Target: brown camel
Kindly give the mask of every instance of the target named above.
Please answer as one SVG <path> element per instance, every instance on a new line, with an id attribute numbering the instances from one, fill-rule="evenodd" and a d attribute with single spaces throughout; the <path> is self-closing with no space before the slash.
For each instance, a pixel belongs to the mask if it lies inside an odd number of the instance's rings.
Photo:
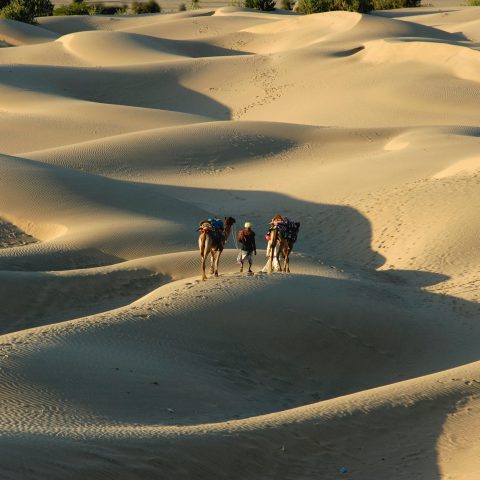
<path id="1" fill-rule="evenodd" d="M 231 229 L 236 220 L 232 217 L 224 217 L 224 230 L 214 229 L 213 226 L 207 221 L 201 222 L 199 229 L 200 233 L 198 242 L 201 256 L 202 280 L 206 280 L 207 279 L 205 270 L 207 257 L 211 254 L 211 266 L 210 273 L 218 277 L 218 268 L 220 257 L 230 234 Z"/>
<path id="2" fill-rule="evenodd" d="M 289 256 L 296 241 L 301 222 L 290 222 L 286 228 L 280 228 L 277 223 L 273 223 L 269 233 L 270 238 L 268 246 L 270 270 L 270 274 L 273 271 L 274 259 L 276 259 L 276 270 L 279 271 L 290 272 L 289 263 Z M 280 254 L 284 257 L 283 268 L 282 267 L 280 261 Z"/>

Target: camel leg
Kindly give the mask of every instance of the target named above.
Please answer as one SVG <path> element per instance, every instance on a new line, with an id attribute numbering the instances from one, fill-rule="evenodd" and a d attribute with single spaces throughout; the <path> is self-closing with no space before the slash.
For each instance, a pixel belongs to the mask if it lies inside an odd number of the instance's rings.
<path id="1" fill-rule="evenodd" d="M 276 245 L 277 243 L 277 230 L 273 229 L 270 234 L 270 240 L 269 244 L 270 252 L 270 268 L 269 273 L 272 273 L 273 269 L 274 258 Z"/>
<path id="2" fill-rule="evenodd" d="M 206 247 L 205 242 L 206 244 L 205 234 L 201 234 L 199 238 L 199 246 L 201 258 L 201 270 L 202 280 L 204 281 L 206 280 L 205 265 L 206 261 L 205 248 Z"/>
<path id="3" fill-rule="evenodd" d="M 280 253 L 283 258 L 283 265 L 284 266 L 280 265 L 280 269 L 282 272 L 286 272 L 287 258 L 287 253 L 286 249 L 285 244 L 282 244 L 280 249 Z"/>
<path id="4" fill-rule="evenodd" d="M 214 272 L 215 255 L 215 251 L 213 249 L 211 252 L 211 261 L 210 274 L 213 274 Z"/>
<path id="5" fill-rule="evenodd" d="M 283 271 L 288 273 L 290 272 L 289 267 L 289 260 L 290 248 L 287 246 L 284 251 L 284 264 Z"/>
<path id="6" fill-rule="evenodd" d="M 273 256 L 272 249 L 273 247 L 270 240 L 268 248 L 268 255 L 267 264 L 269 273 L 272 273 L 273 269 Z"/>
<path id="7" fill-rule="evenodd" d="M 216 277 L 218 277 L 218 270 L 220 258 L 222 251 L 223 250 L 219 250 L 217 253 L 216 257 L 215 268 L 215 272 L 214 272 Z"/>
<path id="8" fill-rule="evenodd" d="M 205 281 L 206 281 L 207 278 L 206 273 L 206 257 L 202 257 L 202 280 Z"/>

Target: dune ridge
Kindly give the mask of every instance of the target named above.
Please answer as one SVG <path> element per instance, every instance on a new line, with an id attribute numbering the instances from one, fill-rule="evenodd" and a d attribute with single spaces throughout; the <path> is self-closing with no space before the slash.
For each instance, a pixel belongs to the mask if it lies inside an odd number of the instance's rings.
<path id="1" fill-rule="evenodd" d="M 224 6 L 169 15 L 61 17 L 40 18 L 37 26 L 0 21 L 0 127 L 0 306 L 0 475 L 1 479 L 174 478 L 474 480 L 479 470 L 480 372 L 478 315 L 480 277 L 479 220 L 479 37 L 480 9 L 462 7 L 410 9 L 363 15 L 346 11 L 303 16 L 279 11 L 266 13 Z M 233 215 L 237 221 L 235 233 L 248 219 L 257 233 L 258 248 L 252 276 L 238 272 L 236 242 L 229 238 L 220 263 L 220 277 L 201 282 L 196 229 L 199 221 L 214 215 Z M 289 274 L 259 272 L 266 262 L 263 234 L 271 217 L 280 212 L 302 223 Z"/>

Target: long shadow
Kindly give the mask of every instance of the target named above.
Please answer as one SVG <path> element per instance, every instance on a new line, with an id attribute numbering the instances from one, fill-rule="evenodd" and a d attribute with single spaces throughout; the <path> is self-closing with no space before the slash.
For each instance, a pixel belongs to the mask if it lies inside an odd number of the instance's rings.
<path id="1" fill-rule="evenodd" d="M 194 244 L 193 217 L 201 212 L 234 215 L 239 223 L 250 219 L 259 233 L 274 213 L 284 213 L 303 223 L 296 250 L 336 265 L 347 265 L 368 273 L 358 281 L 312 278 L 311 283 L 317 290 L 300 289 L 294 303 L 288 296 L 281 299 L 281 309 L 294 309 L 291 321 L 308 330 L 311 349 L 318 351 L 321 361 L 315 369 L 303 370 L 293 360 L 284 364 L 292 370 L 293 386 L 269 372 L 270 366 L 278 367 L 278 358 L 268 359 L 269 368 L 264 368 L 269 349 L 247 351 L 248 355 L 237 357 L 231 353 L 245 350 L 246 340 L 241 336 L 257 327 L 267 344 L 272 341 L 271 330 L 262 332 L 260 319 L 269 317 L 273 305 L 255 298 L 245 302 L 243 319 L 253 325 L 228 325 L 230 343 L 239 342 L 240 350 L 221 348 L 215 358 L 205 357 L 203 346 L 212 340 L 199 335 L 193 351 L 198 365 L 203 364 L 218 371 L 231 378 L 249 371 L 257 383 L 258 396 L 277 394 L 275 402 L 237 411 L 240 418 L 280 410 L 354 393 L 351 387 L 355 375 L 356 387 L 362 390 L 435 372 L 477 360 L 475 353 L 480 337 L 478 325 L 479 306 L 471 302 L 425 292 L 418 287 L 445 279 L 440 274 L 411 271 L 374 272 L 385 259 L 371 248 L 372 230 L 369 220 L 354 208 L 303 201 L 278 193 L 260 191 L 222 190 L 141 184 L 100 179 L 104 184 L 93 185 L 95 200 L 108 206 L 160 219 L 165 219 L 165 198 L 174 198 L 185 204 L 185 210 L 192 209 L 187 219 L 176 219 L 184 226 L 183 241 Z M 422 400 L 414 410 L 402 404 L 376 412 L 356 410 L 342 418 L 327 419 L 305 424 L 301 422 L 287 423 L 281 428 L 236 433 L 233 437 L 211 436 L 208 444 L 219 455 L 213 463 L 207 459 L 204 440 L 191 437 L 169 442 L 165 449 L 160 449 L 156 458 L 162 466 L 162 474 L 180 478 L 193 471 L 202 471 L 198 478 L 214 478 L 215 469 L 221 468 L 232 478 L 298 478 L 307 474 L 321 478 L 333 478 L 344 464 L 352 475 L 366 475 L 366 467 L 377 478 L 396 478 L 403 466 L 419 472 L 430 480 L 441 479 L 437 463 L 436 443 L 448 415 L 456 410 L 463 393 L 447 391 L 441 400 Z M 227 401 L 220 413 L 186 416 L 184 420 L 142 407 L 143 391 L 136 404 L 129 398 L 125 405 L 130 420 L 136 423 L 194 423 L 231 420 L 233 412 Z M 368 368 L 356 371 L 357 358 L 344 359 L 335 352 L 362 341 L 366 334 L 370 341 L 361 345 L 362 359 L 371 358 L 372 368 L 380 368 L 383 373 L 378 378 Z M 376 336 L 369 323 L 371 311 L 356 301 L 366 295 L 374 309 L 395 312 L 386 323 L 386 331 Z M 351 287 L 353 307 L 349 312 L 350 324 L 345 324 L 346 315 L 335 315 L 338 306 L 328 289 L 348 291 Z M 148 321 L 150 338 L 160 338 L 168 322 L 177 323 L 174 313 L 158 322 Z M 292 456 L 260 447 L 266 435 L 281 446 L 287 443 Z M 218 321 L 207 304 L 205 311 L 196 309 L 196 323 Z M 389 351 L 388 342 L 400 334 L 406 351 Z M 119 322 L 109 332 L 125 339 L 130 327 Z M 324 383 L 322 372 L 327 368 L 338 373 L 336 382 Z M 132 374 L 142 382 L 151 374 L 136 367 Z M 305 316 L 312 314 L 305 306 L 312 302 L 318 307 L 313 319 L 305 321 Z M 120 467 L 108 463 L 105 456 L 105 471 L 114 472 Z M 229 301 L 238 308 L 238 303 L 226 298 L 221 311 L 228 311 Z M 260 445 L 252 458 L 250 440 Z M 111 192 L 117 188 L 128 193 L 121 198 Z M 144 458 L 135 468 L 147 468 L 148 459 Z M 128 200 L 133 195 L 142 200 L 134 206 Z M 220 332 L 224 326 L 219 324 L 209 332 Z M 195 408 L 201 412 L 203 407 L 199 397 Z M 236 467 L 240 460 L 243 466 L 241 475 Z M 143 320 L 131 318 L 139 328 Z M 106 410 L 100 415 L 107 420 L 110 414 Z M 247 383 L 246 393 L 251 394 L 251 383 Z"/>
<path id="2" fill-rule="evenodd" d="M 343 412 L 337 416 L 326 416 L 310 421 L 284 421 L 279 425 L 272 425 L 268 420 L 257 429 L 226 429 L 222 432 L 205 435 L 185 435 L 174 440 L 168 439 L 153 440 L 147 443 L 156 447 L 154 458 L 141 451 L 135 456 L 137 470 L 146 472 L 155 467 L 167 478 L 190 479 L 193 473 L 198 480 L 217 478 L 220 471 L 225 478 L 242 480 L 246 478 L 254 480 L 275 479 L 284 480 L 311 479 L 334 480 L 394 480 L 412 478 L 427 480 L 441 480 L 445 478 L 438 463 L 438 454 L 435 439 L 441 436 L 445 419 L 457 410 L 456 402 L 463 400 L 461 395 L 452 393 L 439 401 L 424 400 L 411 409 L 397 404 L 377 411 L 356 409 L 351 413 Z M 98 449 L 103 449 L 102 472 L 114 476 L 122 471 L 120 465 L 113 465 L 109 458 L 114 453 L 106 451 L 108 444 L 104 442 L 97 442 Z M 131 452 L 132 442 L 120 441 L 117 446 L 119 453 L 127 454 Z M 125 472 L 134 471 L 132 467 L 126 466 Z"/>
<path id="3" fill-rule="evenodd" d="M 99 206 L 148 218 L 152 220 L 168 221 L 176 225 L 173 238 L 169 238 L 169 232 L 159 228 L 158 237 L 147 240 L 158 245 L 158 250 L 150 253 L 165 253 L 167 246 L 175 246 L 179 249 L 190 250 L 196 246 L 196 227 L 199 220 L 209 214 L 231 215 L 238 219 L 238 225 L 247 220 L 254 222 L 259 238 L 259 249 L 267 245 L 262 243 L 262 229 L 267 229 L 268 223 L 274 214 L 281 212 L 302 223 L 300 236 L 294 250 L 313 256 L 326 262 L 342 266 L 353 264 L 374 269 L 385 263 L 383 257 L 370 248 L 371 228 L 369 221 L 353 208 L 344 206 L 321 204 L 295 199 L 279 193 L 261 191 L 221 190 L 166 186 L 115 180 L 54 166 L 48 166 L 50 172 L 59 176 L 58 182 L 75 195 Z M 25 261 L 25 269 L 35 270 L 35 255 L 43 271 L 45 267 L 41 252 L 36 254 L 34 248 L 24 248 L 26 256 L 23 260 L 17 251 L 1 251 L 0 270 L 21 269 L 21 262 Z M 69 261 L 67 265 L 52 265 L 50 269 L 72 268 L 72 262 L 78 268 L 92 266 L 92 256 L 84 262 L 80 259 L 76 262 Z M 101 264 L 108 263 L 108 242 L 103 250 L 107 253 Z M 135 241 L 140 245 L 144 241 L 141 231 Z M 21 160 L 33 164 L 38 166 L 38 162 Z M 55 218 L 52 212 L 52 223 Z"/>
<path id="4" fill-rule="evenodd" d="M 181 54 L 185 55 L 185 58 L 201 58 L 218 57 L 241 56 L 250 55 L 254 53 L 252 52 L 232 49 L 228 49 L 215 45 L 210 44 L 201 40 L 176 40 L 157 37 L 149 37 L 141 35 L 144 37 L 154 46 L 157 42 L 159 47 L 165 46 L 173 51 L 177 51 Z"/>
<path id="5" fill-rule="evenodd" d="M 51 95 L 58 98 L 64 97 L 100 103 L 168 110 L 177 112 L 201 115 L 218 120 L 230 120 L 231 112 L 228 107 L 207 96 L 181 85 L 180 76 L 188 66 L 182 61 L 168 63 L 168 67 L 161 63 L 153 65 L 136 65 L 135 69 L 119 67 L 105 69 L 28 65 L 0 66 L 0 83 L 19 89 Z"/>
<path id="6" fill-rule="evenodd" d="M 58 245 L 53 244 L 49 245 L 46 251 L 41 250 L 41 244 L 31 244 L 27 246 L 17 247 L 0 250 L 0 271 L 21 271 L 36 272 L 59 271 L 91 268 L 110 265 L 122 262 L 126 259 L 108 253 L 96 248 L 73 248 L 67 245 Z"/>
<path id="7" fill-rule="evenodd" d="M 173 186 L 158 186 L 168 196 L 184 201 L 192 201 L 211 213 L 219 215 L 230 215 L 236 218 L 239 225 L 248 220 L 253 222 L 261 247 L 266 247 L 266 240 L 262 244 L 263 230 L 268 230 L 268 223 L 276 213 L 284 214 L 301 223 L 300 235 L 295 246 L 295 251 L 310 255 L 325 262 L 343 266 L 350 264 L 375 269 L 384 264 L 384 257 L 371 249 L 371 225 L 367 218 L 351 207 L 332 204 L 321 204 L 297 199 L 281 193 L 255 190 L 214 189 Z"/>
<path id="8" fill-rule="evenodd" d="M 461 32 L 456 32 L 454 33 L 443 30 L 434 26 L 423 25 L 415 22 L 404 21 L 404 23 L 409 25 L 415 28 L 416 32 L 413 36 L 418 38 L 410 39 L 407 36 L 403 37 L 401 41 L 417 41 L 420 39 L 423 41 L 439 42 L 453 44 L 462 44 L 462 42 L 467 42 L 471 44 L 471 40 Z M 379 12 L 374 14 L 376 16 L 395 19 L 396 15 L 392 15 L 397 12 Z M 403 12 L 404 15 L 401 14 L 397 17 L 411 17 L 410 12 Z"/>
<path id="9" fill-rule="evenodd" d="M 137 337 L 149 325 L 140 344 L 139 358 L 147 354 L 160 373 L 165 371 L 171 357 L 186 369 L 188 359 L 196 361 L 190 368 L 200 373 L 197 377 L 173 370 L 166 380 L 150 366 L 142 369 L 142 362 L 122 363 L 120 370 L 97 349 L 94 357 L 85 359 L 84 368 L 88 371 L 100 364 L 112 371 L 112 391 L 117 392 L 114 411 L 120 412 L 117 418 L 108 402 L 98 403 L 93 386 L 85 383 L 84 371 L 69 364 L 68 345 L 48 346 L 49 355 L 57 348 L 66 365 L 57 370 L 61 377 L 63 368 L 68 371 L 69 385 L 67 391 L 57 390 L 58 395 L 87 411 L 94 411 L 105 422 L 142 425 L 188 425 L 239 419 L 292 408 L 353 393 L 349 387 L 355 382 L 359 391 L 401 381 L 476 360 L 474 353 L 480 337 L 478 328 L 458 326 L 454 341 L 462 340 L 463 351 L 452 347 L 452 329 L 443 320 L 435 324 L 436 315 L 443 315 L 453 299 L 418 291 L 418 307 L 409 311 L 408 291 L 369 284 L 352 291 L 350 337 L 343 335 L 346 312 L 328 296 L 330 289 L 347 292 L 359 282 L 332 279 L 284 277 L 301 296 L 281 297 L 282 309 L 297 309 L 286 330 L 280 321 L 276 330 L 266 320 L 273 307 L 261 299 L 271 298 L 274 284 L 248 298 L 237 313 L 242 322 L 225 322 L 210 304 L 195 310 L 196 344 L 177 343 L 173 325 L 186 321 L 178 312 L 151 320 L 142 320 L 141 315 L 111 326 L 104 335 L 131 353 L 132 343 L 126 343 L 134 325 Z M 202 436 L 180 436 L 176 438 L 151 440 L 157 452 L 155 458 L 164 478 L 186 478 L 194 472 L 203 472 L 197 478 L 212 478 L 221 470 L 229 478 L 317 478 L 336 479 L 340 468 L 346 468 L 351 478 L 403 478 L 408 471 L 428 480 L 440 480 L 442 476 L 438 466 L 437 442 L 447 417 L 456 412 L 465 395 L 462 389 L 444 386 L 440 396 L 423 395 L 418 386 L 415 394 L 421 398 L 413 404 L 408 397 L 392 389 L 392 402 L 377 406 L 366 399 L 353 408 L 347 399 L 344 407 L 316 418 L 286 418 L 278 424 L 273 419 L 250 429 L 227 426 L 227 430 Z M 390 301 L 396 314 L 389 317 L 390 327 L 377 336 L 377 341 L 359 348 L 358 343 L 375 337 L 375 331 L 369 330 L 368 317 L 376 307 L 380 312 Z M 151 405 L 170 405 L 169 392 L 171 387 L 179 402 L 178 392 L 184 389 L 186 398 L 197 391 L 189 413 L 178 407 L 174 415 L 161 408 L 151 409 Z M 28 370 L 40 387 L 52 387 L 40 352 L 30 355 Z M 108 453 L 104 452 L 98 460 L 110 475 L 122 468 L 128 472 L 132 465 L 108 463 Z M 151 451 L 148 457 L 141 453 L 135 457 L 135 473 L 151 467 Z M 369 288 L 372 294 L 370 307 L 355 308 L 355 294 L 361 299 Z M 401 332 L 399 351 L 389 353 L 387 344 Z M 136 440 L 117 441 L 113 454 L 117 455 Z M 223 312 L 240 306 L 232 297 L 220 304 Z M 304 363 L 299 352 L 316 351 L 319 357 Z M 454 316 L 459 305 L 478 311 L 478 305 L 455 300 Z M 312 302 L 317 309 L 316 321 L 309 320 L 312 311 L 302 306 Z M 353 346 L 361 357 L 338 355 Z M 167 349 L 157 341 L 169 332 Z M 276 356 L 288 343 L 293 353 Z M 104 440 L 94 440 L 88 443 L 101 450 Z M 433 308 L 428 315 L 421 309 L 425 302 Z M 8 445 L 16 440 L 3 436 L 2 445 Z M 118 375 L 125 375 L 125 384 L 117 383 Z M 102 346 L 102 337 L 95 337 L 95 345 Z M 308 284 L 320 289 L 315 293 L 309 291 Z M 372 369 L 365 368 L 368 356 L 372 364 Z M 304 338 L 305 344 L 299 345 L 298 338 Z M 294 286 L 298 282 L 305 282 L 301 288 Z M 378 295 L 384 298 L 377 306 Z M 412 317 L 402 325 L 405 316 Z M 231 388 L 232 396 L 224 397 Z M 57 450 L 67 445 L 59 443 Z M 402 304 L 406 311 L 397 310 Z"/>
<path id="10" fill-rule="evenodd" d="M 105 271 L 97 276 L 85 274 L 84 275 L 58 276 L 49 272 L 0 272 L 0 331 L 0 335 L 54 323 L 58 323 L 76 318 L 84 317 L 111 310 L 127 305 L 162 285 L 172 281 L 171 277 L 154 273 L 148 269 L 137 269 L 131 270 Z"/>
<path id="11" fill-rule="evenodd" d="M 279 212 L 301 222 L 300 234 L 295 246 L 295 252 L 326 264 L 348 269 L 353 266 L 365 270 L 365 274 L 389 282 L 403 283 L 412 281 L 416 285 L 430 285 L 445 280 L 443 276 L 428 272 L 372 272 L 384 264 L 384 256 L 371 249 L 371 224 L 362 214 L 352 207 L 330 204 L 320 204 L 297 199 L 277 192 L 211 189 L 140 183 L 112 179 L 57 166 L 43 165 L 31 160 L 20 159 L 40 168 L 45 168 L 58 177 L 59 184 L 86 202 L 97 204 L 99 209 L 116 210 L 155 221 L 167 221 L 176 226 L 173 235 L 160 226 L 156 238 L 138 233 L 136 244 L 147 241 L 157 246 L 149 255 L 160 254 L 169 251 L 188 251 L 196 247 L 197 238 L 195 230 L 199 219 L 211 215 L 236 217 L 238 228 L 247 220 L 253 222 L 257 235 L 258 248 L 266 248 L 267 243 L 262 234 L 267 231 L 270 219 Z M 64 245 L 56 252 L 53 242 L 49 248 L 47 265 L 43 253 L 37 250 L 36 244 L 13 249 L 0 250 L 0 270 L 25 270 L 30 271 L 63 270 L 109 265 L 126 260 L 110 253 L 108 241 L 103 248 L 70 249 Z M 230 239 L 227 248 L 234 248 L 234 242 Z M 56 222 L 52 212 L 51 222 Z M 294 272 L 294 259 L 292 265 Z"/>

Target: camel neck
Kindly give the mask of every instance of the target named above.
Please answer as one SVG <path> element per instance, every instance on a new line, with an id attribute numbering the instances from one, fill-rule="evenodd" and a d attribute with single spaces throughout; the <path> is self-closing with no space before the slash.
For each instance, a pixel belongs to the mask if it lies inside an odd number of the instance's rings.
<path id="1" fill-rule="evenodd" d="M 225 239 L 229 239 L 228 238 L 230 234 L 231 227 L 230 225 L 226 225 L 224 229 L 225 235 Z"/>

